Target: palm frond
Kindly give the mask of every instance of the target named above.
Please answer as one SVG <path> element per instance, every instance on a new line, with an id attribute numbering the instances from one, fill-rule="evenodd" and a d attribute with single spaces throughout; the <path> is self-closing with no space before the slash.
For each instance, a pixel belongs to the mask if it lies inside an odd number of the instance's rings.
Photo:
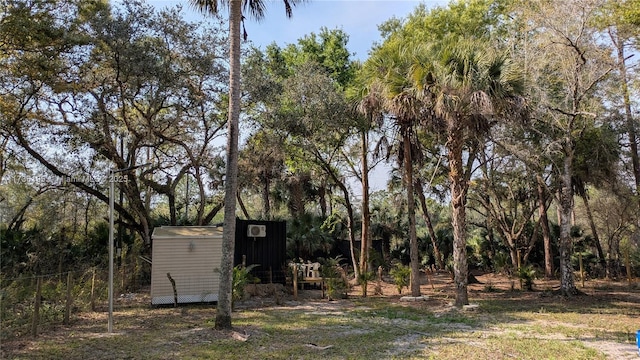
<path id="1" fill-rule="evenodd" d="M 259 20 L 263 19 L 266 7 L 263 0 L 243 0 L 243 14 L 250 14 L 254 19 Z M 287 13 L 287 16 L 290 17 L 289 13 Z"/>
<path id="2" fill-rule="evenodd" d="M 218 14 L 222 7 L 228 7 L 230 0 L 189 0 L 189 3 L 199 11 L 206 14 Z M 242 8 L 244 14 L 248 14 L 256 20 L 260 20 L 264 18 L 265 14 L 266 6 L 267 5 L 264 0 L 243 0 Z M 307 0 L 282 0 L 285 8 L 285 15 L 290 18 L 293 14 L 293 7 Z"/>

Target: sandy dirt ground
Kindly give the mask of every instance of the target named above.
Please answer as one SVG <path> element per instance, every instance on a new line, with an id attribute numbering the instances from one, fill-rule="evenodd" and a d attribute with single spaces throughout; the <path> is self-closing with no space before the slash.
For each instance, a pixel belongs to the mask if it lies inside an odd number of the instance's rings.
<path id="1" fill-rule="evenodd" d="M 478 283 L 469 285 L 469 298 L 472 305 L 485 299 L 500 299 L 511 298 L 544 308 L 558 302 L 568 301 L 589 306 L 605 301 L 609 303 L 615 301 L 624 303 L 636 314 L 640 315 L 640 286 L 622 282 L 614 283 L 601 280 L 587 281 L 583 288 L 578 280 L 578 288 L 585 294 L 569 300 L 562 297 L 555 292 L 559 287 L 559 282 L 554 280 L 535 280 L 533 292 L 520 291 L 520 282 L 501 275 L 492 274 L 476 275 Z M 92 337 L 109 336 L 103 329 L 107 321 L 106 310 L 92 313 L 75 313 L 73 325 L 69 326 L 54 326 L 41 330 L 38 338 L 23 337 L 3 341 L 0 345 L 0 358 L 27 357 L 31 349 L 36 349 L 42 341 L 63 343 L 68 336 L 81 337 Z M 328 301 L 322 298 L 322 292 L 317 289 L 300 290 L 295 299 L 290 288 L 276 287 L 248 290 L 253 296 L 237 304 L 237 310 L 271 307 L 288 308 L 313 312 L 347 312 L 356 306 L 353 300 Z M 428 299 L 412 302 L 401 297 L 409 295 L 406 287 L 401 295 L 389 278 L 379 284 L 373 280 L 369 285 L 369 297 L 382 297 L 389 302 L 406 306 L 428 306 L 429 310 L 437 315 L 459 310 L 453 306 L 454 295 L 452 281 L 448 273 L 436 273 L 422 279 L 421 291 Z M 198 310 L 186 308 L 178 309 L 149 307 L 150 301 L 148 292 L 142 291 L 135 294 L 129 294 L 120 298 L 115 302 L 118 308 L 139 308 L 139 331 L 162 326 L 152 320 L 169 312 L 183 311 L 181 316 L 194 324 L 203 324 L 215 314 L 213 307 Z M 635 328 L 628 335 L 634 337 L 620 342 L 589 336 L 578 338 L 586 346 L 591 347 L 607 355 L 611 359 L 639 359 L 635 341 Z M 225 336 L 206 330 L 204 325 L 194 327 L 188 335 L 190 341 L 214 341 L 216 336 Z M 467 331 L 473 331 L 481 337 L 488 337 L 504 331 L 504 326 L 494 327 L 486 326 L 479 329 L 470 327 Z M 530 320 L 542 326 L 581 326 L 574 324 L 560 324 L 555 320 L 549 320 L 547 325 L 544 319 Z M 349 298 L 356 299 L 361 296 L 361 287 L 353 286 L 349 293 Z M 539 338 L 560 338 L 564 335 L 546 334 Z M 411 343 L 411 338 L 397 340 Z M 378 294 L 374 294 L 376 287 L 380 290 Z M 640 317 L 636 326 L 640 329 Z M 474 311 L 472 306 L 468 311 Z"/>

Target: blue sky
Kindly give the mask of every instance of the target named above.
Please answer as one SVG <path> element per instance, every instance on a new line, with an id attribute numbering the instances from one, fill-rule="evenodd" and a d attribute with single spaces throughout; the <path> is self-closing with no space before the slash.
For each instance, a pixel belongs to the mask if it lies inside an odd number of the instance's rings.
<path id="1" fill-rule="evenodd" d="M 401 18 L 406 17 L 419 3 L 426 3 L 429 7 L 446 5 L 447 0 L 428 0 L 424 1 L 410 0 L 318 0 L 306 2 L 295 7 L 293 16 L 290 20 L 286 18 L 282 2 L 277 0 L 265 0 L 267 7 L 265 19 L 260 22 L 250 19 L 245 24 L 250 40 L 257 46 L 263 48 L 273 42 L 281 46 L 295 42 L 300 38 L 313 32 L 318 33 L 323 26 L 329 29 L 341 29 L 349 35 L 349 50 L 355 54 L 355 59 L 365 60 L 369 51 L 374 43 L 381 40 L 377 26 L 394 16 Z M 197 20 L 202 16 L 188 5 L 188 1 L 162 0 L 146 0 L 156 7 L 173 6 L 179 3 L 185 4 L 184 9 L 190 20 Z M 223 16 L 228 16 L 225 8 Z"/>
<path id="2" fill-rule="evenodd" d="M 264 19 L 260 23 L 250 18 L 245 24 L 249 39 L 253 44 L 263 49 L 268 45 L 274 42 L 283 47 L 288 44 L 295 43 L 301 38 L 313 32 L 318 33 L 323 26 L 329 29 L 342 29 L 349 37 L 348 49 L 354 54 L 354 59 L 365 61 L 373 44 L 380 41 L 378 26 L 393 17 L 404 18 L 409 14 L 421 3 L 425 3 L 428 7 L 445 6 L 449 1 L 443 0 L 311 0 L 294 8 L 291 20 L 286 18 L 281 0 L 265 0 L 268 6 Z M 188 1 L 166 0 L 147 0 L 148 3 L 158 8 L 175 5 L 182 3 L 186 19 L 190 21 L 197 21 L 203 19 L 201 14 L 188 5 Z M 371 175 L 371 191 L 385 189 L 388 178 L 389 167 L 384 164 L 380 164 Z M 226 18 L 228 14 L 225 8 L 222 16 Z M 357 184 L 354 188 L 359 193 Z"/>

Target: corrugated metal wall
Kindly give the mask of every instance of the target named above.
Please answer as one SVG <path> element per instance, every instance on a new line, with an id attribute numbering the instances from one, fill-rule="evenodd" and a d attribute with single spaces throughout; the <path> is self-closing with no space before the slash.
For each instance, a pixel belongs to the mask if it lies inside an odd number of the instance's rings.
<path id="1" fill-rule="evenodd" d="M 203 239 L 180 238 L 166 239 L 154 239 L 151 293 L 152 304 L 173 304 L 173 289 L 167 276 L 169 272 L 175 281 L 177 290 L 179 303 L 218 301 L 219 273 L 214 270 L 220 267 L 222 247 L 222 237 Z"/>
<path id="2" fill-rule="evenodd" d="M 260 279 L 260 283 L 285 283 L 286 255 L 286 222 L 282 221 L 270 221 L 244 220 L 238 219 L 236 225 L 236 237 L 234 257 L 234 265 L 242 264 L 243 256 L 247 257 L 245 261 L 246 265 L 257 264 L 261 265 L 252 270 L 251 273 Z M 247 229 L 250 224 L 261 225 L 266 225 L 266 237 L 259 237 L 255 238 L 247 236 Z"/>

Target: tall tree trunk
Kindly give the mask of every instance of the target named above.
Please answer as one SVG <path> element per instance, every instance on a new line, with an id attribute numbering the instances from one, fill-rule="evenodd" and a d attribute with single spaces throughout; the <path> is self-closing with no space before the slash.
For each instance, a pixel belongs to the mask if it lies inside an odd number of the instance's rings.
<path id="1" fill-rule="evenodd" d="M 413 186 L 413 172 L 410 137 L 410 126 L 403 125 L 402 133 L 403 135 L 403 147 L 404 175 L 407 194 L 407 210 L 409 221 L 410 260 L 411 274 L 410 288 L 412 297 L 416 297 L 421 295 L 420 288 L 419 258 L 416 229 L 415 208 L 415 202 Z"/>
<path id="2" fill-rule="evenodd" d="M 305 174 L 298 173 L 288 179 L 288 187 L 290 195 L 288 205 L 291 216 L 295 218 L 305 213 L 305 209 L 304 188 L 303 183 Z"/>
<path id="3" fill-rule="evenodd" d="M 633 118 L 631 107 L 630 94 L 628 85 L 627 70 L 625 61 L 624 46 L 623 40 L 617 34 L 609 33 L 617 49 L 618 67 L 620 72 L 625 114 L 625 119 L 630 147 L 630 153 L 637 195 L 640 194 L 640 160 L 638 152 L 638 145 L 636 127 L 636 123 Z M 638 199 L 640 202 L 640 197 Z"/>
<path id="4" fill-rule="evenodd" d="M 215 205 L 209 212 L 205 214 L 200 225 L 206 225 L 210 224 L 213 219 L 217 214 L 224 206 L 224 201 L 219 202 L 221 203 Z"/>
<path id="5" fill-rule="evenodd" d="M 419 178 L 415 180 L 416 187 L 416 192 L 419 198 L 421 206 L 424 221 L 425 221 L 430 236 L 434 254 L 435 261 L 437 266 L 440 270 L 444 269 L 443 259 L 441 254 L 437 242 L 437 238 L 433 226 L 429 213 L 424 192 L 423 185 Z"/>
<path id="6" fill-rule="evenodd" d="M 492 226 L 491 220 L 488 216 L 486 220 L 485 220 L 487 232 L 486 238 L 489 245 L 489 253 L 488 255 L 491 262 L 491 268 L 495 270 L 495 256 L 497 252 L 495 247 L 496 243 L 493 225 Z"/>
<path id="7" fill-rule="evenodd" d="M 146 210 L 151 208 L 151 195 L 150 197 L 151 191 L 151 186 L 147 183 L 146 185 L 144 202 Z M 151 156 L 151 147 L 147 147 L 146 152 L 145 163 L 153 163 L 153 160 Z"/>
<path id="8" fill-rule="evenodd" d="M 541 175 L 536 175 L 537 185 L 538 207 L 539 211 L 540 223 L 543 235 L 544 258 L 545 264 L 545 278 L 550 279 L 553 277 L 553 256 L 551 246 L 551 234 L 547 215 L 546 196 L 544 181 Z"/>
<path id="9" fill-rule="evenodd" d="M 485 227 L 487 232 L 486 238 L 489 245 L 488 257 L 490 261 L 491 267 L 495 271 L 496 269 L 494 261 L 495 261 L 496 250 L 495 245 L 496 244 L 494 231 L 494 227 L 496 222 L 495 217 L 493 213 L 490 209 L 491 199 L 490 193 L 487 187 L 483 194 L 479 196 L 486 205 L 487 210 L 486 215 L 484 218 Z M 488 161 L 487 156 L 485 151 L 482 152 L 481 168 L 487 179 L 489 179 Z"/>
<path id="10" fill-rule="evenodd" d="M 514 239 L 509 237 L 507 241 L 509 249 L 511 261 L 512 263 L 512 267 L 516 272 L 518 269 L 518 250 L 517 245 Z"/>
<path id="11" fill-rule="evenodd" d="M 90 217 L 90 213 L 92 206 L 91 197 L 90 195 L 86 195 L 86 206 L 84 210 L 84 238 L 87 239 L 89 238 L 89 229 Z"/>
<path id="12" fill-rule="evenodd" d="M 205 185 L 202 179 L 199 166 L 195 166 L 195 177 L 197 185 L 198 185 L 199 201 L 197 209 L 196 224 L 203 225 L 204 221 L 206 201 Z"/>
<path id="13" fill-rule="evenodd" d="M 189 177 L 187 174 L 185 177 L 186 188 L 185 189 L 185 216 L 184 214 L 185 223 L 189 223 L 189 214 L 190 198 L 189 194 L 190 190 L 190 186 Z"/>
<path id="14" fill-rule="evenodd" d="M 168 192 L 167 195 L 169 208 L 170 220 L 170 224 L 174 226 L 177 225 L 177 218 L 176 201 L 175 196 L 173 192 Z"/>
<path id="15" fill-rule="evenodd" d="M 615 236 L 611 236 L 608 240 L 607 268 L 607 279 L 617 280 L 621 272 L 620 265 L 620 253 L 619 249 L 620 241 L 615 238 Z"/>
<path id="16" fill-rule="evenodd" d="M 351 259 L 356 279 L 360 278 L 359 264 L 355 254 L 356 247 L 355 246 L 355 233 L 354 229 L 355 223 L 353 208 L 353 206 L 350 200 L 350 195 L 347 186 L 341 181 L 328 163 L 323 162 L 323 167 L 326 172 L 341 191 L 345 201 L 344 205 L 347 211 L 348 221 L 347 227 L 350 246 Z"/>
<path id="17" fill-rule="evenodd" d="M 129 206 L 134 214 L 136 214 L 139 219 L 139 225 L 138 230 L 147 246 L 151 246 L 151 234 L 152 230 L 151 226 L 152 222 L 149 212 L 140 196 L 140 191 L 137 186 L 134 174 L 130 173 L 129 183 L 131 184 L 131 188 L 127 187 L 127 198 Z M 120 208 L 124 208 L 121 205 Z"/>
<path id="18" fill-rule="evenodd" d="M 355 242 L 355 233 L 354 229 L 355 223 L 353 208 L 349 198 L 349 192 L 345 184 L 339 181 L 335 173 L 331 172 L 332 177 L 342 192 L 345 200 L 345 207 L 347 211 L 347 228 L 349 240 L 350 247 L 351 259 L 354 271 L 354 276 L 358 279 L 360 275 L 357 258 L 355 253 L 356 249 Z"/>
<path id="19" fill-rule="evenodd" d="M 215 329 L 231 329 L 232 299 L 232 288 L 236 219 L 236 208 L 238 152 L 240 98 L 240 45 L 242 10 L 242 0 L 229 0 L 229 35 L 231 44 L 229 53 L 230 63 L 230 73 L 228 127 L 226 173 L 225 188 L 223 238 L 220 271 L 220 282 L 218 292 L 218 302 L 215 323 Z"/>
<path id="20" fill-rule="evenodd" d="M 245 217 L 245 219 L 251 219 L 250 215 L 241 197 L 240 191 L 237 191 L 236 194 L 237 201 L 239 206 L 240 206 L 242 212 Z"/>
<path id="21" fill-rule="evenodd" d="M 327 188 L 325 183 L 323 182 L 319 188 L 318 189 L 318 194 L 321 213 L 321 217 L 324 219 L 327 215 Z"/>
<path id="22" fill-rule="evenodd" d="M 593 216 L 588 200 L 586 192 L 583 192 L 581 195 L 586 211 L 590 227 L 592 232 L 594 244 L 596 248 L 597 253 L 599 262 L 603 270 L 607 269 L 606 268 L 606 260 L 604 254 L 597 231 Z"/>
<path id="23" fill-rule="evenodd" d="M 367 131 L 363 130 L 361 134 L 361 151 L 362 173 L 362 215 L 361 238 L 360 265 L 360 274 L 366 274 L 369 270 L 369 253 L 371 244 L 370 233 L 370 220 L 369 197 L 369 176 L 368 153 L 369 148 L 368 135 Z"/>
<path id="24" fill-rule="evenodd" d="M 347 220 L 347 227 L 350 246 L 350 250 L 352 263 L 354 271 L 354 275 L 357 280 L 360 276 L 360 273 L 358 265 L 358 261 L 355 253 L 356 249 L 355 242 L 355 222 L 352 207 L 350 203 L 347 204 L 347 213 L 348 217 Z"/>
<path id="25" fill-rule="evenodd" d="M 538 219 L 538 221 L 535 226 L 533 232 L 529 238 L 528 244 L 523 257 L 522 258 L 522 263 L 524 264 L 528 263 L 528 260 L 530 255 L 532 251 L 535 246 L 536 241 L 538 237 L 538 233 L 540 226 L 540 219 Z M 532 216 L 533 218 L 533 213 Z"/>
<path id="26" fill-rule="evenodd" d="M 271 188 L 271 180 L 268 175 L 266 171 L 262 171 L 262 220 L 271 220 L 271 202 L 269 198 L 269 191 Z"/>
<path id="27" fill-rule="evenodd" d="M 262 201 L 263 208 L 262 213 L 262 218 L 266 220 L 271 220 L 271 210 L 269 193 L 270 189 L 270 180 L 269 176 L 265 173 L 263 173 L 264 178 L 263 178 Z"/>
<path id="28" fill-rule="evenodd" d="M 151 221 L 149 217 L 143 213 L 141 213 L 140 216 L 140 225 L 139 229 L 140 229 L 139 233 L 141 233 L 143 240 L 144 244 L 145 244 L 150 247 L 151 243 Z"/>
<path id="29" fill-rule="evenodd" d="M 563 164 L 562 184 L 559 196 L 560 237 L 559 241 L 560 263 L 561 285 L 561 293 L 566 296 L 572 296 L 577 294 L 577 289 L 575 285 L 573 268 L 571 264 L 572 245 L 571 230 L 571 220 L 573 209 L 573 191 L 571 173 L 573 155 L 569 152 L 565 157 Z"/>
<path id="30" fill-rule="evenodd" d="M 449 174 L 451 191 L 453 243 L 454 279 L 456 296 L 455 301 L 455 306 L 460 307 L 469 304 L 467 287 L 468 283 L 468 270 L 466 246 L 466 188 L 465 179 L 463 171 L 463 162 L 462 157 L 463 145 L 461 137 L 461 132 L 455 129 L 450 129 L 447 141 L 449 168 Z"/>

